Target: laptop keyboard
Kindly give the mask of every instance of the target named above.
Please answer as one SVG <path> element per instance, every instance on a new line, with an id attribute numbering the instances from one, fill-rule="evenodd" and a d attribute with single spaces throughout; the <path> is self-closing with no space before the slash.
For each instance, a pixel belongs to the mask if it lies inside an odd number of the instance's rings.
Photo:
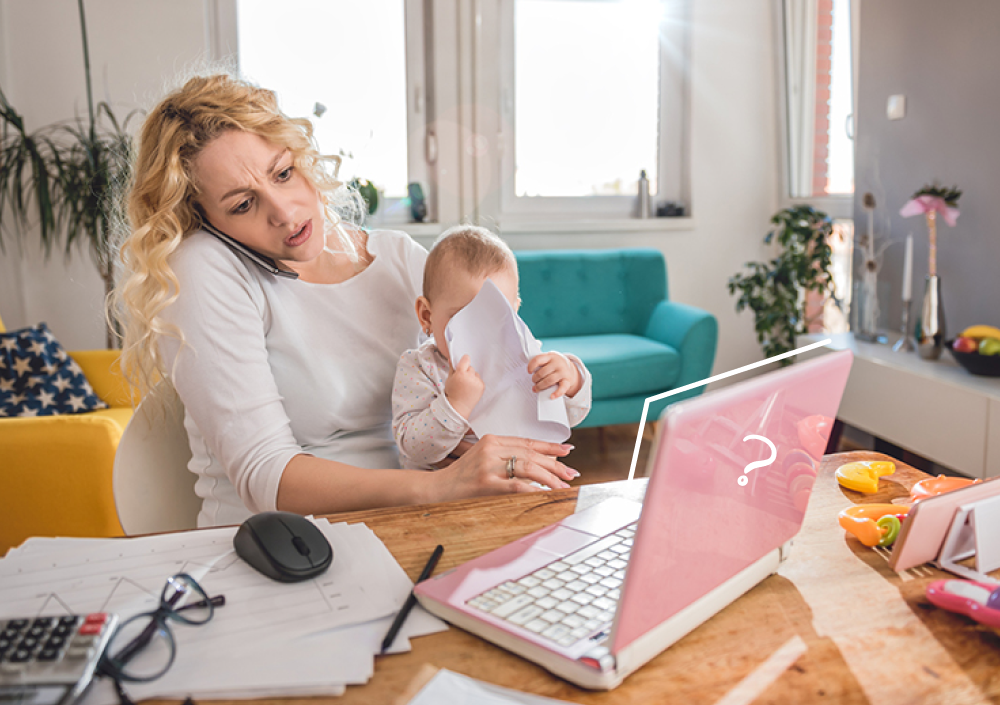
<path id="1" fill-rule="evenodd" d="M 634 523 L 571 554 L 553 562 L 517 580 L 507 581 L 468 600 L 469 606 L 533 632 L 563 647 L 568 647 L 580 640 L 609 627 L 614 617 L 636 527 Z"/>

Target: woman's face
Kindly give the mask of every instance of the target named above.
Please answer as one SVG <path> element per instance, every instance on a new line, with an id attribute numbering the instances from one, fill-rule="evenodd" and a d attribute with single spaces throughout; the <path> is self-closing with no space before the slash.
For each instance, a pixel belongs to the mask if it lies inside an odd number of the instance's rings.
<path id="1" fill-rule="evenodd" d="M 192 166 L 194 178 L 200 189 L 198 202 L 212 225 L 247 246 L 295 269 L 295 264 L 312 262 L 321 254 L 325 246 L 323 205 L 316 189 L 294 166 L 291 152 L 254 134 L 230 129 L 211 141 L 195 159 Z"/>

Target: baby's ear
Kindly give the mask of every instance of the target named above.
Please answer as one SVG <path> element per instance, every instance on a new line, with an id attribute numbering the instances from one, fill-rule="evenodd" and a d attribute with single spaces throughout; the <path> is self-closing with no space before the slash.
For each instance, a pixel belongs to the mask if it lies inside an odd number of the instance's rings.
<path id="1" fill-rule="evenodd" d="M 432 329 L 431 314 L 431 309 L 429 301 L 425 296 L 419 296 L 416 301 L 415 306 L 415 312 L 421 327 L 426 334 L 430 335 Z"/>

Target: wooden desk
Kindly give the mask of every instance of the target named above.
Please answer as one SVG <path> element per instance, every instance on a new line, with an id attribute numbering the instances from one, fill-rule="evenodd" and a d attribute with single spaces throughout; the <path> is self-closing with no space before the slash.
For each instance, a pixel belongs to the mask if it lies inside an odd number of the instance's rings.
<path id="1" fill-rule="evenodd" d="M 854 502 L 882 502 L 905 496 L 923 473 L 900 464 L 895 475 L 882 478 L 880 493 L 868 496 L 841 488 L 832 476 L 837 466 L 850 460 L 886 458 L 869 452 L 826 456 L 801 531 L 783 568 L 639 670 L 612 692 L 583 691 L 530 663 L 457 628 L 414 640 L 411 653 L 376 658 L 375 675 L 366 686 L 352 687 L 336 703 L 393 704 L 426 663 L 504 686 L 578 703 L 715 703 L 747 680 L 783 644 L 804 645 L 805 652 L 755 699 L 729 699 L 728 704 L 754 702 L 799 703 L 819 701 L 881 705 L 915 702 L 979 703 L 1000 700 L 1000 637 L 966 618 L 933 608 L 923 596 L 928 577 L 901 576 L 890 570 L 882 557 L 850 537 L 837 525 L 836 512 Z M 380 537 L 414 580 L 437 542 L 446 547 L 437 571 L 443 571 L 573 513 L 580 489 L 397 509 L 331 515 L 330 520 L 363 521 Z M 595 494 L 639 496 L 646 485 L 639 481 L 583 487 L 582 497 L 590 502 Z M 932 569 L 934 579 L 949 575 Z"/>

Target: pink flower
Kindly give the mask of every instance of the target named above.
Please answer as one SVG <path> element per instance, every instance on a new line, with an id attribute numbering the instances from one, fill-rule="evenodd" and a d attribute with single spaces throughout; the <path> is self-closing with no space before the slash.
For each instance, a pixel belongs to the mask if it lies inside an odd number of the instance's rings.
<path id="1" fill-rule="evenodd" d="M 950 227 L 955 227 L 958 215 L 960 210 L 948 206 L 943 198 L 926 194 L 914 198 L 907 202 L 900 211 L 900 215 L 905 217 L 936 212 L 940 214 Z"/>

